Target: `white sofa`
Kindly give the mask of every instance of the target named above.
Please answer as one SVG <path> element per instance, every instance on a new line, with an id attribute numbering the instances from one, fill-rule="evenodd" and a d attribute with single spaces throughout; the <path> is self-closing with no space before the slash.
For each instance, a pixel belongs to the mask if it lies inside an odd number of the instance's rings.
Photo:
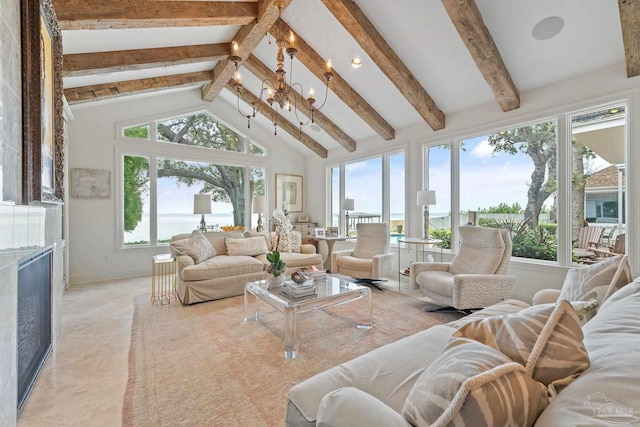
<path id="1" fill-rule="evenodd" d="M 528 305 L 514 300 L 508 300 L 446 325 L 436 326 L 380 348 L 321 373 L 293 387 L 288 394 L 286 426 L 352 426 L 356 425 L 379 426 L 412 426 L 401 414 L 405 401 L 418 377 L 441 353 L 458 327 L 478 317 L 519 311 Z M 640 359 L 640 279 L 617 291 L 602 304 L 596 315 L 582 327 L 583 343 L 590 360 L 590 366 L 550 401 L 535 423 L 535 427 L 560 426 L 601 426 L 640 421 L 632 412 L 640 407 L 640 370 L 637 365 Z M 475 422 L 466 425 L 482 425 Z"/>
<path id="2" fill-rule="evenodd" d="M 241 295 L 247 282 L 265 279 L 270 275 L 266 271 L 269 264 L 266 258 L 266 251 L 271 251 L 271 242 L 272 234 L 266 233 L 243 233 L 238 231 L 207 232 L 203 233 L 215 250 L 216 255 L 198 263 L 192 256 L 180 254 L 176 249 L 179 241 L 192 238 L 192 234 L 181 234 L 172 237 L 170 243 L 171 252 L 176 258 L 177 263 L 176 274 L 176 288 L 177 296 L 183 304 L 190 304 Z M 316 252 L 315 246 L 307 244 L 302 244 L 299 252 L 281 252 L 281 257 L 286 264 L 289 272 L 293 272 L 297 269 L 315 266 L 322 269 L 322 256 Z M 239 239 L 246 239 L 251 237 L 259 237 L 265 240 L 264 248 L 256 252 L 254 247 L 244 255 L 238 247 Z M 230 242 L 225 239 L 233 239 L 235 253 L 230 254 L 227 247 Z"/>

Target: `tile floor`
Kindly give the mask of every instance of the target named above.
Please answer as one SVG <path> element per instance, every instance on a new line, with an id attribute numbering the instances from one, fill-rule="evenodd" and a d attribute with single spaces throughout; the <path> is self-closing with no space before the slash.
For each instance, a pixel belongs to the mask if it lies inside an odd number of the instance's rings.
<path id="1" fill-rule="evenodd" d="M 112 427 L 121 425 L 122 406 L 128 375 L 128 358 L 134 297 L 138 295 L 150 295 L 151 277 L 141 277 L 129 279 L 73 286 L 65 292 L 63 299 L 62 329 L 58 342 L 44 368 L 18 421 L 18 427 Z M 397 275 L 391 275 L 383 286 L 394 291 L 398 289 Z M 412 296 L 420 296 L 417 291 L 409 290 L 408 278 L 402 277 L 402 291 Z"/>

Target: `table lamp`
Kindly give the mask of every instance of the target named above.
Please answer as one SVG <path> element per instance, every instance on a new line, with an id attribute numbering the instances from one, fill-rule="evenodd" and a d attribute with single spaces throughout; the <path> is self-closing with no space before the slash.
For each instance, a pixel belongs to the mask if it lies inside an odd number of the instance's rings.
<path id="1" fill-rule="evenodd" d="M 436 195 L 435 191 L 431 190 L 426 190 L 422 191 L 417 191 L 417 206 L 424 206 L 424 229 L 425 235 L 423 239 L 428 240 L 430 235 L 429 232 L 429 205 L 436 205 Z"/>
<path id="2" fill-rule="evenodd" d="M 199 227 L 200 232 L 206 232 L 205 214 L 211 214 L 211 194 L 194 194 L 194 214 L 201 214 L 201 219 Z"/>
<path id="3" fill-rule="evenodd" d="M 354 200 L 349 198 L 344 198 L 341 204 L 341 208 L 345 211 L 346 219 L 346 236 L 349 237 L 349 216 L 348 212 L 354 210 Z"/>
<path id="4" fill-rule="evenodd" d="M 258 217 L 256 231 L 260 232 L 264 231 L 262 220 L 262 214 L 267 211 L 266 206 L 266 197 L 263 195 L 257 195 L 253 196 L 252 209 L 252 213 L 258 214 Z"/>

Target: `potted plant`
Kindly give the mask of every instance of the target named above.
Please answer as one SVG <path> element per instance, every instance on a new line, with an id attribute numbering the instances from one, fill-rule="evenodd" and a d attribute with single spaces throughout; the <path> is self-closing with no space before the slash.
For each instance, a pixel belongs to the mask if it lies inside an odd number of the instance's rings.
<path id="1" fill-rule="evenodd" d="M 269 273 L 273 275 L 268 279 L 270 287 L 276 287 L 281 286 L 284 282 L 285 278 L 286 264 L 281 260 L 280 254 L 278 250 L 273 250 L 267 254 L 267 259 L 270 264 L 267 270 L 268 274 Z"/>
<path id="2" fill-rule="evenodd" d="M 280 286 L 284 283 L 285 279 L 286 264 L 282 261 L 279 250 L 281 234 L 290 231 L 291 227 L 286 206 L 282 209 L 276 209 L 272 215 L 272 220 L 276 225 L 276 241 L 271 252 L 267 253 L 267 260 L 270 264 L 267 270 L 272 276 L 268 279 L 270 287 L 276 287 Z"/>

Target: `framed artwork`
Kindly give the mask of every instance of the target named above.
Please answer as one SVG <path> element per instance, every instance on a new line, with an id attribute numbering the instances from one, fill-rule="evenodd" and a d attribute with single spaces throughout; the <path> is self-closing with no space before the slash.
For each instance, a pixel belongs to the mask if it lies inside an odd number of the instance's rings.
<path id="1" fill-rule="evenodd" d="M 314 228 L 313 231 L 312 235 L 315 237 L 325 237 L 325 229 L 319 228 Z"/>
<path id="2" fill-rule="evenodd" d="M 288 208 L 289 212 L 303 212 L 303 177 L 298 175 L 294 175 L 276 174 L 276 206 L 281 208 L 284 203 Z"/>
<path id="3" fill-rule="evenodd" d="M 62 203 L 64 198 L 64 147 L 63 134 L 64 130 L 62 98 L 62 38 L 51 0 L 21 0 L 22 36 L 22 72 L 23 126 L 22 132 L 23 142 L 23 179 L 22 204 L 34 202 Z"/>
<path id="4" fill-rule="evenodd" d="M 299 214 L 297 218 L 297 222 L 304 223 L 309 222 L 309 218 L 308 215 L 304 214 Z"/>
<path id="5" fill-rule="evenodd" d="M 72 197 L 76 198 L 97 199 L 111 199 L 111 173 L 109 170 L 89 169 L 72 168 L 71 179 L 72 184 L 71 193 Z"/>

